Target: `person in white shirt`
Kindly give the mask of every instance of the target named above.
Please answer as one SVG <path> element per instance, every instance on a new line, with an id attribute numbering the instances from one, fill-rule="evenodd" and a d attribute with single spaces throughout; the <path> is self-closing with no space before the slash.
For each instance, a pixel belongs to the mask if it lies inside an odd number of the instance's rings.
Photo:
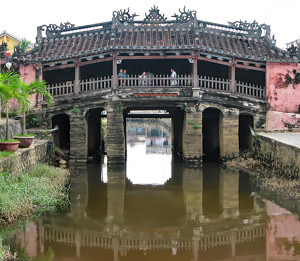
<path id="1" fill-rule="evenodd" d="M 177 75 L 177 74 L 173 68 L 171 68 L 171 73 L 170 77 L 172 78 L 171 82 L 171 86 L 176 86 L 177 84 L 177 79 L 176 81 Z"/>

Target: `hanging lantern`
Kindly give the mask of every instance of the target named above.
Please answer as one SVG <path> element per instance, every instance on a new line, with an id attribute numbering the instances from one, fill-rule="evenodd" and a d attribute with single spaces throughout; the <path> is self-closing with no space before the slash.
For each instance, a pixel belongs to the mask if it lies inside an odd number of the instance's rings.
<path id="1" fill-rule="evenodd" d="M 8 69 L 9 71 L 10 69 L 12 65 L 13 64 L 9 61 L 5 63 L 5 65 Z"/>
<path id="2" fill-rule="evenodd" d="M 8 49 L 6 52 L 5 50 L 5 54 L 8 58 L 11 54 L 11 53 Z"/>

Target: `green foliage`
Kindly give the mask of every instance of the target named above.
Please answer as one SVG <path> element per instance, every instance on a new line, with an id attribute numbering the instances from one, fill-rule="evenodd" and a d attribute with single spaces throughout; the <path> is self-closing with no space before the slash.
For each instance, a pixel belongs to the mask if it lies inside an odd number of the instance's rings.
<path id="1" fill-rule="evenodd" d="M 11 139 L 7 140 L 0 140 L 0 142 L 18 142 L 18 140 L 14 139 Z"/>
<path id="2" fill-rule="evenodd" d="M 13 136 L 20 137 L 34 137 L 34 134 L 24 134 L 26 135 L 20 134 L 16 134 Z"/>
<path id="3" fill-rule="evenodd" d="M 14 152 L 6 151 L 0 151 L 0 158 L 3 158 L 8 157 L 14 154 Z"/>
<path id="4" fill-rule="evenodd" d="M 196 130 L 200 128 L 200 125 L 194 123 L 196 122 L 189 120 L 188 119 L 188 123 L 192 125 L 194 130 Z"/>
<path id="5" fill-rule="evenodd" d="M 184 111 L 187 107 L 188 106 L 187 102 L 185 102 L 181 105 L 180 109 Z"/>
<path id="6" fill-rule="evenodd" d="M 29 117 L 31 116 L 27 117 L 26 118 L 26 128 L 28 128 L 39 127 L 40 125 L 39 119 L 37 117 L 33 116 Z"/>
<path id="7" fill-rule="evenodd" d="M 40 164 L 33 168 L 22 174 L 15 180 L 8 171 L 0 173 L 0 223 L 10 223 L 19 218 L 25 217 L 32 214 L 38 214 L 49 211 L 54 211 L 59 207 L 64 207 L 68 204 L 67 193 L 65 186 L 69 176 L 68 170 L 56 168 L 44 164 Z"/>
<path id="8" fill-rule="evenodd" d="M 120 104 L 115 104 L 114 108 L 115 112 L 117 112 L 118 115 L 122 115 L 123 112 L 125 108 L 124 107 L 122 103 L 118 103 Z"/>
<path id="9" fill-rule="evenodd" d="M 72 110 L 72 114 L 73 113 L 77 115 L 81 114 L 81 110 L 75 106 L 74 106 Z"/>
<path id="10" fill-rule="evenodd" d="M 8 116 L 11 117 L 16 117 L 18 115 L 18 111 L 14 109 L 15 110 L 13 110 L 10 112 L 8 112 Z M 1 111 L 1 117 L 5 117 L 6 115 L 7 114 L 3 111 Z"/>
<path id="11" fill-rule="evenodd" d="M 26 38 L 22 38 L 21 40 L 20 47 L 22 52 L 24 52 L 29 49 L 30 45 L 32 45 L 32 43 L 28 40 Z"/>

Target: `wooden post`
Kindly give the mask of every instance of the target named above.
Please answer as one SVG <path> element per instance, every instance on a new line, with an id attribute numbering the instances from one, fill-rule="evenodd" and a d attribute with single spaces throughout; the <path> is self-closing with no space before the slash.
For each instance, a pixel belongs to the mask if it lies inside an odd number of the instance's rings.
<path id="1" fill-rule="evenodd" d="M 193 62 L 193 85 L 194 89 L 196 87 L 198 87 L 198 72 L 197 68 L 198 62 L 198 58 L 197 60 L 198 55 L 197 51 L 194 51 Z"/>
<path id="2" fill-rule="evenodd" d="M 115 50 L 113 53 L 113 82 L 112 80 L 113 84 L 112 87 L 113 89 L 117 89 L 118 87 L 118 78 L 117 73 L 118 75 L 117 68 L 117 54 Z"/>
<path id="3" fill-rule="evenodd" d="M 231 91 L 232 93 L 236 93 L 236 87 L 235 72 L 236 67 L 235 66 L 235 59 L 233 58 L 231 67 L 229 67 L 229 70 L 231 71 L 229 71 L 231 83 Z"/>
<path id="4" fill-rule="evenodd" d="M 76 59 L 75 62 L 75 75 L 74 90 L 75 95 L 78 95 L 80 91 L 80 68 L 78 59 Z"/>

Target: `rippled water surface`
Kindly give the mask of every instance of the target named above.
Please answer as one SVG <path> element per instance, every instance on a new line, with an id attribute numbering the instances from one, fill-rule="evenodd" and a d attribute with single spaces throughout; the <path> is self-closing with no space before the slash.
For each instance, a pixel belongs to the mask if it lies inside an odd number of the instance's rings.
<path id="1" fill-rule="evenodd" d="M 217 163 L 208 163 L 199 168 L 186 167 L 172 153 L 170 131 L 164 127 L 139 126 L 127 124 L 127 163 L 125 167 L 107 166 L 105 157 L 98 163 L 89 164 L 72 176 L 71 203 L 70 209 L 60 214 L 44 216 L 30 222 L 10 238 L 4 239 L 4 243 L 10 244 L 12 249 L 18 249 L 22 255 L 30 257 L 34 260 L 103 260 L 107 261 L 170 260 L 282 260 L 300 260 L 300 224 L 297 216 L 264 198 L 254 191 L 246 174 L 225 172 Z"/>

